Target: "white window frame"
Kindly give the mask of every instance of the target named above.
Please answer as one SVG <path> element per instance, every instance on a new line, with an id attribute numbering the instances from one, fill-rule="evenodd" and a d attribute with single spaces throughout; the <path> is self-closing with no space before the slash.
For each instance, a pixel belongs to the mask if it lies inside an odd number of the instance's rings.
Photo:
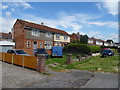
<path id="1" fill-rule="evenodd" d="M 50 50 L 48 49 L 52 49 L 52 42 L 50 41 L 45 41 L 45 49 Z"/>
<path id="2" fill-rule="evenodd" d="M 50 34 L 52 33 L 46 32 L 46 37 L 51 38 L 52 35 Z"/>
<path id="3" fill-rule="evenodd" d="M 55 46 L 61 46 L 61 43 L 59 42 L 55 42 Z"/>
<path id="4" fill-rule="evenodd" d="M 40 42 L 40 48 L 43 48 L 43 42 Z"/>
<path id="5" fill-rule="evenodd" d="M 56 39 L 59 40 L 60 40 L 60 34 L 56 34 Z"/>
<path id="6" fill-rule="evenodd" d="M 27 43 L 27 48 L 30 48 L 31 46 L 31 41 L 28 40 Z"/>
<path id="7" fill-rule="evenodd" d="M 32 35 L 35 36 L 39 36 L 40 34 L 41 33 L 37 30 L 32 30 Z"/>
<path id="8" fill-rule="evenodd" d="M 68 36 L 64 36 L 64 40 L 68 40 Z"/>

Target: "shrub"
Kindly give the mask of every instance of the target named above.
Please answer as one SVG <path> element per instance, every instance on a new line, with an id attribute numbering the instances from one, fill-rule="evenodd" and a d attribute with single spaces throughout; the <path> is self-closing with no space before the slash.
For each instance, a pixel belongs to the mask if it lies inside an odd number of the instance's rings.
<path id="1" fill-rule="evenodd" d="M 89 46 L 89 48 L 90 48 L 92 53 L 96 53 L 100 52 L 100 48 L 101 50 L 100 46 Z"/>
<path id="2" fill-rule="evenodd" d="M 90 54 L 91 52 L 90 48 L 85 44 L 76 43 L 72 43 L 68 45 L 69 46 L 64 47 L 63 51 L 66 52 L 73 53 L 71 52 L 77 53 L 86 54 Z"/>

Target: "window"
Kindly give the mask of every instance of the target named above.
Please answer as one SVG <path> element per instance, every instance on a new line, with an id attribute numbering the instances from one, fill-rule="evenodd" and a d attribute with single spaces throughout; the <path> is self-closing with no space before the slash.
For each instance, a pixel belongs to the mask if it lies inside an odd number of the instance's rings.
<path id="1" fill-rule="evenodd" d="M 16 53 L 12 50 L 8 50 L 7 53 L 15 54 Z"/>
<path id="2" fill-rule="evenodd" d="M 39 36 L 40 34 L 41 33 L 37 30 L 32 30 L 32 35 L 35 36 Z"/>
<path id="3" fill-rule="evenodd" d="M 52 42 L 48 41 L 45 41 L 45 49 L 51 49 L 52 47 Z"/>
<path id="4" fill-rule="evenodd" d="M 44 43 L 40 42 L 40 48 L 43 48 L 43 44 Z"/>
<path id="5" fill-rule="evenodd" d="M 33 42 L 33 48 L 36 49 L 38 45 L 37 46 L 37 42 Z"/>
<path id="6" fill-rule="evenodd" d="M 51 37 L 51 33 L 47 32 L 46 33 L 46 37 L 52 38 Z"/>
<path id="7" fill-rule="evenodd" d="M 69 38 L 66 36 L 64 36 L 64 40 L 67 40 Z"/>
<path id="8" fill-rule="evenodd" d="M 61 46 L 61 43 L 59 42 L 55 42 L 55 46 Z"/>
<path id="9" fill-rule="evenodd" d="M 60 34 L 56 34 L 56 39 L 60 40 L 58 39 L 60 39 Z"/>
<path id="10" fill-rule="evenodd" d="M 31 43 L 30 41 L 27 41 L 27 48 L 28 48 L 32 47 L 31 46 L 30 47 Z"/>

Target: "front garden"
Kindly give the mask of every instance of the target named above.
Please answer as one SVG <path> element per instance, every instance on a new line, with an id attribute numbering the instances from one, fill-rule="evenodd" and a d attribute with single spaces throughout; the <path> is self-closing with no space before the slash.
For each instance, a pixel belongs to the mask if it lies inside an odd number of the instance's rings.
<path id="1" fill-rule="evenodd" d="M 72 54 L 73 61 L 74 60 L 78 59 L 76 58 L 79 54 L 80 55 L 84 57 L 86 55 L 91 55 L 91 53 L 95 53 L 100 52 L 100 47 L 98 46 L 91 46 L 75 44 L 71 44 L 70 46 L 66 47 L 63 49 L 64 53 L 63 54 L 63 58 L 51 58 L 47 59 L 46 63 L 48 67 L 55 71 L 65 71 L 71 69 L 86 70 L 93 71 L 106 72 L 110 72 L 117 73 L 118 71 L 119 61 L 118 56 L 110 56 L 105 58 L 101 58 L 100 55 L 98 56 L 91 57 L 87 58 L 84 60 L 77 62 L 73 62 L 72 64 L 68 64 L 66 63 L 67 61 L 67 54 L 70 53 Z M 81 46 L 82 48 L 79 47 Z"/>

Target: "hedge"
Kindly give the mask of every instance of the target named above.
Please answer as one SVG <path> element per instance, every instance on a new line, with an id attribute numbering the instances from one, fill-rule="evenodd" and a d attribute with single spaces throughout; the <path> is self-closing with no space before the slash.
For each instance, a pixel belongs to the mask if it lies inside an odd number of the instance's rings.
<path id="1" fill-rule="evenodd" d="M 73 43 L 69 44 L 69 45 L 64 47 L 63 51 L 66 52 L 67 52 L 74 53 L 72 52 L 76 53 L 89 54 L 91 53 L 90 46 L 89 48 L 86 44 Z"/>
<path id="2" fill-rule="evenodd" d="M 92 53 L 96 53 L 100 52 L 101 48 L 100 46 L 89 46 L 90 49 Z"/>

